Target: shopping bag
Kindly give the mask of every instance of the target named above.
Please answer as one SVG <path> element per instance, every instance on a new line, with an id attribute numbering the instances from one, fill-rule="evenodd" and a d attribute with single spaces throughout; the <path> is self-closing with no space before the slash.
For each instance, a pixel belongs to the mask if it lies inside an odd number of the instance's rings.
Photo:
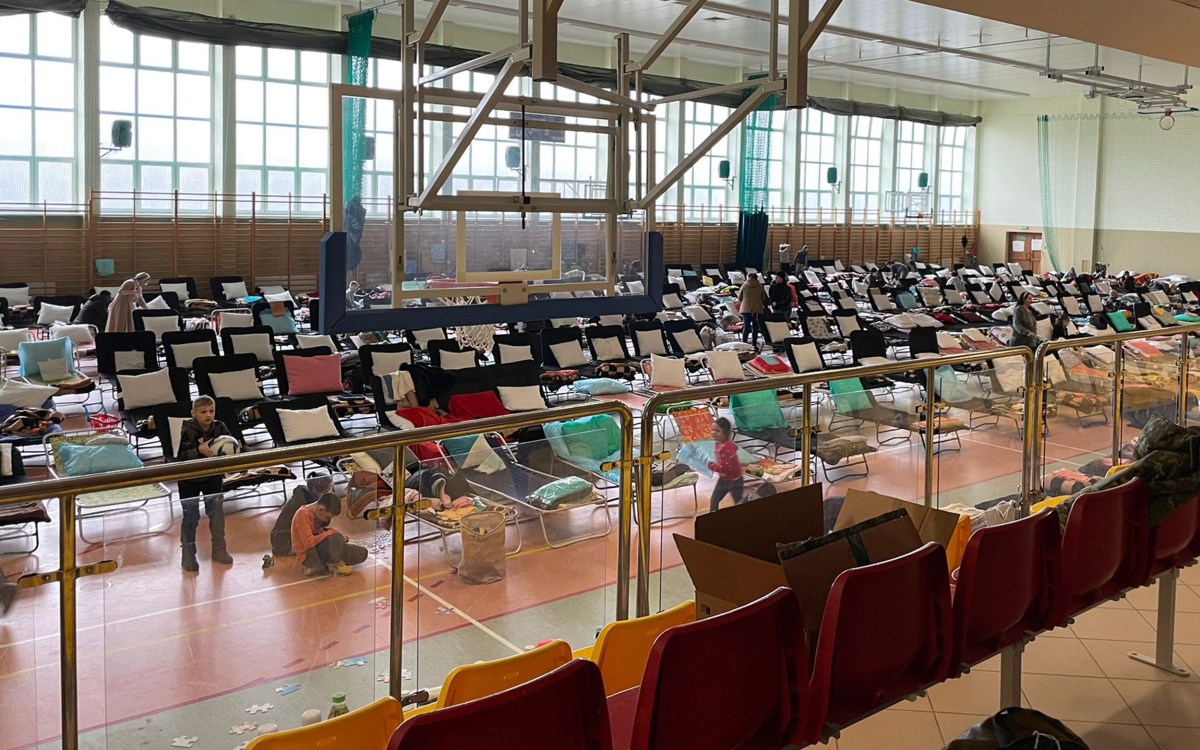
<path id="1" fill-rule="evenodd" d="M 504 578 L 506 574 L 505 539 L 505 521 L 503 513 L 492 511 L 484 511 L 464 516 L 461 522 L 462 559 L 458 569 L 459 577 L 467 584 L 485 584 L 495 582 Z"/>
<path id="2" fill-rule="evenodd" d="M 971 728 L 958 738 L 949 743 L 946 750 L 1089 750 L 1087 744 L 1061 722 L 1036 710 L 1014 707 L 1005 709 Z"/>

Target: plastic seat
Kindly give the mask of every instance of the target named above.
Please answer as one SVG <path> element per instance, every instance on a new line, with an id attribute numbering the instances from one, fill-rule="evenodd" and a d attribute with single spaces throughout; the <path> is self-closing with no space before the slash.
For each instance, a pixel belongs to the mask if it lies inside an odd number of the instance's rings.
<path id="1" fill-rule="evenodd" d="M 954 645 L 952 667 L 954 674 L 1022 640 L 1027 632 L 1038 632 L 1052 626 L 1054 588 L 1060 579 L 1061 547 L 1058 516 L 1054 510 L 1047 509 L 1037 515 L 1002 525 L 980 529 L 971 536 L 964 553 L 953 598 Z"/>
<path id="2" fill-rule="evenodd" d="M 246 750 L 354 750 L 385 747 L 402 718 L 402 710 L 398 701 L 391 697 L 384 697 L 364 707 L 339 717 L 300 728 L 259 736 L 251 740 Z"/>
<path id="3" fill-rule="evenodd" d="M 572 658 L 570 647 L 565 641 L 555 640 L 538 648 L 513 656 L 481 663 L 461 666 L 454 669 L 446 677 L 436 703 L 430 710 L 447 708 L 492 695 L 542 676 L 568 663 Z"/>
<path id="4" fill-rule="evenodd" d="M 950 666 L 952 623 L 946 553 L 940 545 L 930 543 L 907 555 L 843 572 L 834 580 L 824 611 L 814 656 L 805 734 L 797 744 L 814 743 L 842 727 L 946 677 Z"/>
<path id="5" fill-rule="evenodd" d="M 1149 559 L 1147 581 L 1177 567 L 1188 564 L 1195 559 L 1194 549 L 1200 534 L 1200 499 L 1195 498 L 1185 505 L 1171 512 L 1150 530 Z"/>
<path id="6" fill-rule="evenodd" d="M 1069 618 L 1131 587 L 1144 583 L 1146 551 L 1148 547 L 1147 497 L 1145 483 L 1140 478 L 1112 489 L 1081 495 L 1073 504 L 1062 536 L 1062 581 L 1055 623 L 1064 626 Z"/>
<path id="7" fill-rule="evenodd" d="M 388 750 L 443 750 L 477 748 L 492 750 L 611 750 L 607 711 L 598 667 L 586 660 L 575 660 L 540 677 L 492 695 L 445 709 L 408 718 L 396 731 L 387 745 Z"/>
<path id="8" fill-rule="evenodd" d="M 802 611 L 793 591 L 781 588 L 754 602 L 714 617 L 665 630 L 652 647 L 640 687 L 619 693 L 608 700 L 614 747 L 618 750 L 724 750 L 783 747 L 789 741 L 799 718 L 797 712 L 805 703 L 805 678 L 808 673 Z"/>
<path id="9" fill-rule="evenodd" d="M 609 623 L 600 632 L 593 646 L 576 651 L 575 656 L 588 659 L 598 665 L 603 679 L 605 694 L 610 696 L 640 684 L 652 646 L 657 638 L 669 628 L 694 622 L 695 604 L 690 600 L 668 610 L 640 618 Z"/>

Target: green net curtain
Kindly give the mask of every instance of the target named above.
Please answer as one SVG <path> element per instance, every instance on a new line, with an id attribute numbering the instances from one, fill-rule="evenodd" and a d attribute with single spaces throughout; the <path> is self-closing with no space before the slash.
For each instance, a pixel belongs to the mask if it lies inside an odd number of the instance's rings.
<path id="1" fill-rule="evenodd" d="M 343 105 L 342 186 L 344 205 L 344 229 L 347 234 L 347 266 L 352 269 L 360 263 L 362 258 L 361 242 L 365 217 L 363 202 L 363 169 L 367 154 L 366 129 L 367 100 L 357 98 L 346 98 Z M 349 17 L 348 22 L 348 44 L 344 81 L 349 84 L 364 86 L 368 83 L 369 60 L 375 11 L 368 11 Z"/>
<path id="2" fill-rule="evenodd" d="M 777 98 L 773 94 L 748 116 L 742 127 L 740 188 L 739 195 L 739 224 L 737 254 L 737 262 L 743 267 L 749 266 L 765 268 L 768 219 L 765 210 L 768 204 L 770 179 L 770 161 L 772 141 L 772 120 Z"/>
<path id="3" fill-rule="evenodd" d="M 1097 187 L 1099 138 L 1101 117 L 1092 115 L 1039 116 L 1038 129 L 1039 177 L 1044 239 L 1043 261 L 1049 260 L 1050 270 L 1064 271 L 1093 257 L 1097 225 Z"/>

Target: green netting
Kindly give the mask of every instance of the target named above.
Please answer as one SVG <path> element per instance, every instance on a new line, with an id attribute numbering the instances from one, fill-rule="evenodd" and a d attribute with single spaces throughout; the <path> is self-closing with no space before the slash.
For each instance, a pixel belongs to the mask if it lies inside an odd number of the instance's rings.
<path id="1" fill-rule="evenodd" d="M 356 98 L 347 100 L 343 113 L 343 195 L 347 203 L 357 197 L 361 202 L 363 165 L 366 157 L 366 100 Z M 346 57 L 345 80 L 348 84 L 365 86 L 367 82 L 373 25 L 375 11 L 368 11 L 348 18 L 348 53 Z"/>
<path id="2" fill-rule="evenodd" d="M 1044 257 L 1049 259 L 1051 270 L 1064 271 L 1078 264 L 1089 266 L 1083 260 L 1093 258 L 1097 223 L 1097 173 L 1100 120 L 1098 116 L 1067 115 L 1063 116 L 1041 116 L 1038 120 L 1038 143 L 1040 187 L 1044 240 Z"/>
<path id="3" fill-rule="evenodd" d="M 743 212 L 751 212 L 764 209 L 767 205 L 770 176 L 770 163 L 772 119 L 776 96 L 772 95 L 747 117 L 742 126 L 741 153 L 741 177 L 739 205 Z"/>

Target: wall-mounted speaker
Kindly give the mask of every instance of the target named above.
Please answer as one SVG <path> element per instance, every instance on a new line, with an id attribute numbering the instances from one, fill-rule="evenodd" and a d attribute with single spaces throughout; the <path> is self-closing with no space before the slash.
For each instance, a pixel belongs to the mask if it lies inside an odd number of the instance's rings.
<path id="1" fill-rule="evenodd" d="M 505 164 L 508 169 L 520 169 L 522 166 L 522 158 L 521 149 L 516 146 L 509 146 L 505 152 Z"/>
<path id="2" fill-rule="evenodd" d="M 375 137 L 371 136 L 364 136 L 364 161 L 373 161 L 376 156 L 376 152 Z"/>
<path id="3" fill-rule="evenodd" d="M 117 120 L 113 122 L 111 130 L 111 142 L 113 147 L 119 149 L 129 148 L 132 144 L 133 128 L 132 120 Z"/>
<path id="4" fill-rule="evenodd" d="M 830 185 L 835 185 L 839 183 L 838 176 L 838 167 L 829 167 L 827 171 L 827 183 Z"/>
<path id="5" fill-rule="evenodd" d="M 721 160 L 718 164 L 718 175 L 720 179 L 726 180 L 730 178 L 731 170 L 731 164 L 729 160 Z"/>
<path id="6" fill-rule="evenodd" d="M 918 177 L 918 187 L 923 190 L 928 189 L 929 185 L 929 174 L 926 172 L 921 172 Z"/>

